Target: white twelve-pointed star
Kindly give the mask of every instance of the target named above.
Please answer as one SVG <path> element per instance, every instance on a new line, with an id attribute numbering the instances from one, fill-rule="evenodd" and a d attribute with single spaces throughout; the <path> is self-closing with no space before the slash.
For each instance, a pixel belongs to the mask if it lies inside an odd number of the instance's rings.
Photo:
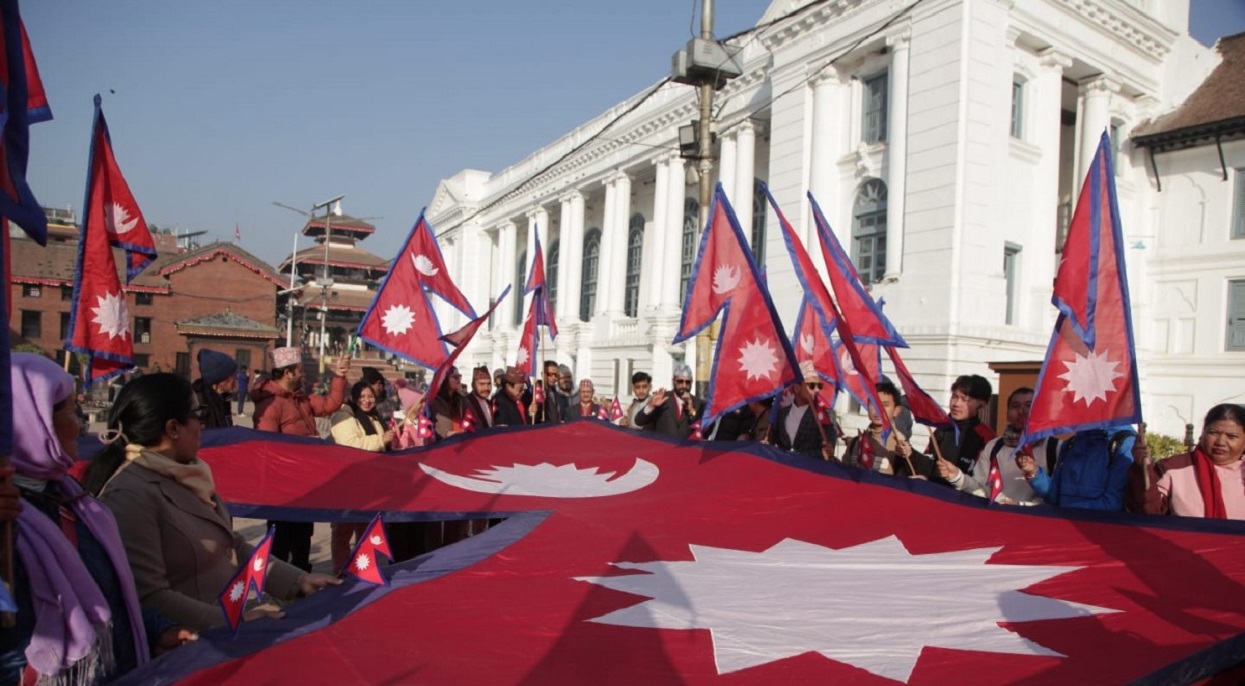
<path id="1" fill-rule="evenodd" d="M 129 211 L 124 207 L 118 203 L 111 203 L 105 215 L 106 225 L 107 229 L 113 234 L 120 235 L 127 233 L 133 229 L 138 223 L 138 217 L 131 218 Z"/>
<path id="2" fill-rule="evenodd" d="M 1117 370 L 1121 363 L 1111 361 L 1108 357 L 1109 350 L 1104 349 L 1100 354 L 1090 350 L 1086 356 L 1075 352 L 1075 360 L 1063 362 L 1067 371 L 1058 376 L 1066 382 L 1064 390 L 1074 394 L 1073 402 L 1082 401 L 1087 407 L 1099 400 L 1106 401 L 1107 395 L 1116 390 L 1115 380 L 1125 375 Z"/>
<path id="3" fill-rule="evenodd" d="M 746 343 L 739 350 L 739 361 L 741 369 L 745 372 L 748 380 L 770 378 L 778 369 L 778 358 L 775 350 L 768 341 L 757 339 Z"/>
<path id="4" fill-rule="evenodd" d="M 239 602 L 243 597 L 246 582 L 239 580 L 230 587 L 229 596 L 230 602 L 235 603 Z"/>
<path id="5" fill-rule="evenodd" d="M 528 362 L 530 358 L 530 354 L 526 346 L 519 346 L 516 358 L 516 367 L 524 367 Z"/>
<path id="6" fill-rule="evenodd" d="M 1057 653 L 999 626 L 1000 622 L 1014 623 L 1088 616 L 1114 610 L 1026 594 L 1022 589 L 1080 568 L 986 563 L 998 548 L 911 555 L 895 535 L 839 550 L 787 538 L 764 551 L 756 552 L 690 545 L 694 561 L 617 562 L 614 567 L 648 573 L 576 579 L 651 599 L 589 620 L 598 623 L 658 629 L 710 629 L 718 674 L 724 674 L 810 652 L 906 683 L 924 646 L 989 652 L 1062 657 Z"/>
<path id="7" fill-rule="evenodd" d="M 811 334 L 805 334 L 800 336 L 800 345 L 807 355 L 813 355 L 815 350 L 815 337 Z"/>
<path id="8" fill-rule="evenodd" d="M 712 289 L 715 294 L 722 295 L 732 290 L 739 283 L 741 275 L 738 267 L 731 265 L 721 265 L 716 268 L 713 275 L 713 280 Z"/>
<path id="9" fill-rule="evenodd" d="M 128 309 L 123 298 L 121 298 L 119 293 L 108 293 L 97 297 L 97 304 L 91 309 L 94 315 L 93 322 L 98 326 L 101 333 L 105 333 L 109 336 L 110 340 L 118 337 L 125 338 L 129 333 L 128 318 Z"/>
<path id="10" fill-rule="evenodd" d="M 361 553 L 356 557 L 355 566 L 358 570 L 362 571 L 367 569 L 370 567 L 371 563 L 370 557 L 365 553 Z"/>
<path id="11" fill-rule="evenodd" d="M 414 323 L 415 315 L 413 311 L 405 305 L 401 304 L 391 306 L 386 310 L 382 318 L 382 324 L 386 331 L 390 335 L 402 335 L 406 333 Z"/>
<path id="12" fill-rule="evenodd" d="M 423 254 L 412 255 L 412 261 L 416 270 L 421 274 L 427 276 L 434 276 L 438 274 L 439 270 L 434 264 L 430 258 Z"/>

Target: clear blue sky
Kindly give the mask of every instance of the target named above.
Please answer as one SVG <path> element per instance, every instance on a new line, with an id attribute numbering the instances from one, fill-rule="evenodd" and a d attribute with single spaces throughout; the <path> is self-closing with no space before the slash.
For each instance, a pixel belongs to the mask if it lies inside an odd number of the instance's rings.
<path id="1" fill-rule="evenodd" d="M 345 193 L 344 210 L 353 216 L 372 217 L 379 230 L 363 247 L 387 257 L 393 254 L 441 179 L 468 167 L 496 172 L 666 75 L 672 55 L 692 34 L 692 0 L 478 0 L 474 2 L 273 0 L 184 3 L 152 0 L 27 0 L 22 9 L 56 119 L 32 128 L 30 183 L 44 206 L 82 206 L 93 94 L 102 93 L 117 158 L 149 222 L 231 239 L 235 221 L 240 224 L 244 246 L 275 265 L 286 256 L 303 219 L 271 204 L 274 200 L 300 208 Z M 1245 29 L 1245 0 L 1193 0 L 1193 34 L 1204 42 Z M 716 35 L 728 35 L 755 24 L 769 0 L 716 0 Z"/>

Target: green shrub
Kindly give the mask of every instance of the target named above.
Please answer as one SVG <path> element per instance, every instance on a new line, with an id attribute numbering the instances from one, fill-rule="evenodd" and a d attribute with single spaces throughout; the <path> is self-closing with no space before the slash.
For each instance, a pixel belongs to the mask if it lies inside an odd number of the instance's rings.
<path id="1" fill-rule="evenodd" d="M 1179 454 L 1186 452 L 1186 448 L 1182 440 L 1171 436 L 1153 433 L 1147 433 L 1145 438 L 1153 460 L 1161 460 Z"/>

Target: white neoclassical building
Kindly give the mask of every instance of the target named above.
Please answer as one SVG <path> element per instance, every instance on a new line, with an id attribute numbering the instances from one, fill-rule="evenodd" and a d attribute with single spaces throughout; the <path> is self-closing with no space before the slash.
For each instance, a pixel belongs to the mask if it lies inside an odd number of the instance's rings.
<path id="1" fill-rule="evenodd" d="M 1187 35 L 1189 0 L 772 0 L 753 31 L 729 41 L 742 58 L 743 74 L 716 94 L 717 174 L 766 273 L 779 313 L 792 329 L 801 294 L 775 221 L 756 189 L 764 181 L 810 247 L 815 235 L 804 193 L 811 189 L 875 295 L 913 348 L 905 357 L 921 382 L 938 397 L 961 372 L 992 376 L 987 363 L 1042 359 L 1055 316 L 1049 301 L 1058 251 L 1083 174 L 1102 130 L 1111 130 L 1117 142 L 1118 185 L 1137 329 L 1145 411 L 1153 430 L 1181 436 L 1184 423 L 1222 399 L 1245 392 L 1245 352 L 1225 352 L 1223 324 L 1229 304 L 1223 296 L 1192 300 L 1196 315 L 1175 315 L 1181 300 L 1157 284 L 1175 279 L 1160 254 L 1171 244 L 1201 243 L 1177 264 L 1197 272 L 1199 255 L 1214 255 L 1215 269 L 1245 278 L 1245 241 L 1232 241 L 1224 212 L 1201 215 L 1201 235 L 1187 235 L 1165 208 L 1173 179 L 1157 185 L 1148 152 L 1128 140 L 1134 127 L 1177 108 L 1222 60 Z M 695 362 L 694 345 L 671 345 L 698 237 L 695 173 L 678 155 L 677 129 L 697 117 L 697 95 L 691 86 L 668 82 L 631 97 L 512 166 L 495 173 L 467 169 L 441 182 L 428 209 L 453 273 L 473 301 L 482 304 L 508 284 L 520 287 L 539 232 L 561 334 L 546 356 L 569 364 L 603 393 L 624 395 L 632 370 L 647 370 L 662 384 L 677 361 Z M 525 307 L 512 297 L 464 357 L 494 368 L 513 361 Z M 1231 168 L 1245 165 L 1240 142 L 1223 145 Z M 1229 181 L 1212 191 L 1225 208 L 1232 202 Z M 1228 290 L 1226 273 L 1201 288 Z M 1180 328 L 1192 317 L 1202 329 Z M 447 310 L 442 321 L 462 321 Z"/>

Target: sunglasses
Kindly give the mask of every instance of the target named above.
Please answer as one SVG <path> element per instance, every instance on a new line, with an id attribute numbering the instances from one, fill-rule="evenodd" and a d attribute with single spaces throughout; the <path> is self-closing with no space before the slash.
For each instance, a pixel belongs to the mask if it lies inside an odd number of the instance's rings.
<path id="1" fill-rule="evenodd" d="M 205 420 L 208 415 L 208 409 L 204 404 L 191 409 L 188 415 L 188 418 L 194 418 L 201 422 Z"/>
<path id="2" fill-rule="evenodd" d="M 806 387 L 811 390 L 819 390 L 823 388 L 823 384 L 818 382 L 810 382 L 805 384 Z"/>

